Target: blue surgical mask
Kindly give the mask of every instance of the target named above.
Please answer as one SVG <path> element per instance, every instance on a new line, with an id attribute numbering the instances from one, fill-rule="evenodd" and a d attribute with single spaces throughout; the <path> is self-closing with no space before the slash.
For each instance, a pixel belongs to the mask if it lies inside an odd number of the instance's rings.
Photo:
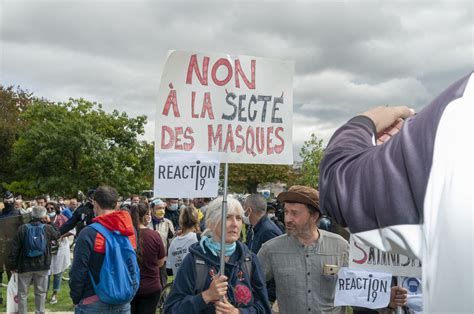
<path id="1" fill-rule="evenodd" d="M 178 208 L 178 204 L 176 203 L 174 204 L 170 204 L 169 209 L 172 211 L 176 211 Z"/>
<path id="2" fill-rule="evenodd" d="M 50 212 L 52 213 L 48 213 L 48 215 L 51 219 L 54 218 L 55 218 L 56 214 L 55 212 Z"/>

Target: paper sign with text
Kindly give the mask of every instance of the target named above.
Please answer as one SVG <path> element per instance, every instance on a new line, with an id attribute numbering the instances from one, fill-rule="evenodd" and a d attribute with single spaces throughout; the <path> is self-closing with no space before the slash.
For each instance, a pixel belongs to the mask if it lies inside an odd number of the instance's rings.
<path id="1" fill-rule="evenodd" d="M 389 272 L 396 276 L 421 277 L 422 270 L 421 265 L 421 261 L 417 259 L 408 257 L 404 255 L 390 252 L 385 252 L 373 247 L 367 246 L 356 240 L 351 236 L 350 240 L 349 267 L 354 268 L 384 272 Z"/>
<path id="2" fill-rule="evenodd" d="M 336 286 L 335 301 L 335 306 L 346 306 L 344 305 L 356 306 L 373 309 L 384 308 L 390 303 L 391 281 L 392 275 L 388 273 L 377 272 L 353 269 L 342 267 L 339 272 Z"/>
<path id="3" fill-rule="evenodd" d="M 183 51 L 170 51 L 162 75 L 159 90 L 156 117 L 155 152 L 171 151 L 178 152 L 217 152 L 221 162 L 235 163 L 282 164 L 293 164 L 292 139 L 292 125 L 293 97 L 292 84 L 294 69 L 294 62 L 247 56 Z"/>
<path id="4" fill-rule="evenodd" d="M 219 167 L 220 163 L 216 154 L 204 153 L 186 153 L 162 152 L 155 155 L 155 178 L 154 195 L 161 197 L 178 198 L 183 197 L 187 198 L 200 197 L 216 197 L 218 193 L 219 173 Z"/>

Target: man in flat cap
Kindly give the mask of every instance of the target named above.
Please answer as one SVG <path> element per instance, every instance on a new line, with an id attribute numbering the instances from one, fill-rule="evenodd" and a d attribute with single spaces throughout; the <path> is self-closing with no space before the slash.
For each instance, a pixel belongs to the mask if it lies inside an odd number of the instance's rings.
<path id="1" fill-rule="evenodd" d="M 334 301 L 337 273 L 340 268 L 348 265 L 349 245 L 340 235 L 317 229 L 317 223 L 321 215 L 319 208 L 319 192 L 313 188 L 305 186 L 293 186 L 286 192 L 279 193 L 277 199 L 284 204 L 286 233 L 263 244 L 259 252 L 258 257 L 264 271 L 266 281 L 275 278 L 276 286 L 276 292 L 280 313 L 345 313 L 345 307 L 334 307 Z"/>

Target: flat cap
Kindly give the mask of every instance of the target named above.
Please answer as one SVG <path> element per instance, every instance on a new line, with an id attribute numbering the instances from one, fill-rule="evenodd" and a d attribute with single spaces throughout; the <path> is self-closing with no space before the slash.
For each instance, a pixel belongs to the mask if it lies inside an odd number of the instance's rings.
<path id="1" fill-rule="evenodd" d="M 279 202 L 284 203 L 284 202 L 295 203 L 299 203 L 313 206 L 315 208 L 319 211 L 319 192 L 315 189 L 311 187 L 298 185 L 293 185 L 288 191 L 280 193 L 277 198 Z"/>

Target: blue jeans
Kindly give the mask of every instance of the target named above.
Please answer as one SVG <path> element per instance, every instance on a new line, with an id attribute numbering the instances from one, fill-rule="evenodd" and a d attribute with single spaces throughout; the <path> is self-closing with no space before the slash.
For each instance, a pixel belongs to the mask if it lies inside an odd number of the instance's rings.
<path id="1" fill-rule="evenodd" d="M 58 273 L 53 275 L 53 290 L 54 292 L 58 292 L 60 290 L 62 277 L 62 273 Z M 48 278 L 48 291 L 50 286 L 50 281 L 51 275 L 49 275 Z"/>
<path id="2" fill-rule="evenodd" d="M 96 302 L 86 305 L 79 303 L 75 308 L 75 314 L 89 313 L 93 313 L 112 314 L 116 313 L 125 314 L 131 314 L 130 303 L 123 304 L 119 305 L 113 305 L 104 303 L 100 301 L 96 301 Z"/>

